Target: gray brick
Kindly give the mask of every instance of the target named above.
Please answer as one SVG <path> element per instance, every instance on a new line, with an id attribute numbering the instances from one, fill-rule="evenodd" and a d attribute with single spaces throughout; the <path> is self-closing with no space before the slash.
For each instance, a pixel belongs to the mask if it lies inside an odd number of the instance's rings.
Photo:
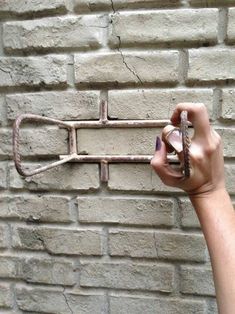
<path id="1" fill-rule="evenodd" d="M 100 287 L 120 289 L 141 290 L 146 290 L 166 292 L 172 292 L 173 288 L 174 272 L 174 267 L 167 265 L 147 264 L 121 263 L 82 263 L 81 275 L 80 282 L 81 286 L 88 287 Z"/>
<path id="2" fill-rule="evenodd" d="M 42 115 L 63 120 L 95 119 L 99 118 L 99 91 L 65 91 L 57 92 L 26 93 L 20 94 L 9 94 L 6 96 L 7 110 L 7 118 L 11 121 L 15 119 L 19 114 L 26 113 L 31 113 L 35 114 Z"/>
<path id="3" fill-rule="evenodd" d="M 130 45 L 157 44 L 162 43 L 171 44 L 172 42 L 185 44 L 194 43 L 215 43 L 217 40 L 217 34 L 218 12 L 216 9 L 202 9 L 194 10 L 184 9 L 182 10 L 160 10 L 162 11 L 139 13 L 140 12 L 117 13 L 111 16 L 110 36 L 109 40 L 112 46 L 119 46 L 121 41 L 121 46 Z"/>
<path id="4" fill-rule="evenodd" d="M 180 199 L 179 200 L 179 206 L 181 218 L 181 223 L 182 227 L 187 228 L 200 228 L 200 223 L 197 216 L 195 211 L 191 203 L 188 199 L 182 198 Z"/>
<path id="5" fill-rule="evenodd" d="M 59 260 L 54 258 L 46 259 L 29 258 L 21 260 L 21 265 L 19 273 L 19 277 L 26 281 L 28 283 L 38 283 L 54 285 L 66 285 L 70 286 L 76 284 L 76 279 L 74 275 L 74 268 L 73 263 L 67 260 Z"/>
<path id="6" fill-rule="evenodd" d="M 7 231 L 7 226 L 5 225 L 0 225 L 0 249 L 2 249 L 6 248 L 8 244 L 7 235 L 8 229 Z"/>
<path id="7" fill-rule="evenodd" d="M 235 89 L 223 89 L 222 94 L 222 99 L 221 112 L 221 116 L 223 119 L 234 120 L 235 120 L 235 104 L 234 100 L 235 94 Z"/>
<path id="8" fill-rule="evenodd" d="M 168 119 L 177 103 L 184 102 L 204 103 L 209 111 L 212 118 L 213 114 L 213 89 L 140 89 L 134 89 L 132 90 L 111 90 L 108 94 L 109 116 L 113 118 L 124 119 Z"/>
<path id="9" fill-rule="evenodd" d="M 125 129 L 82 129 L 77 131 L 78 152 L 93 155 L 97 154 L 102 155 L 144 155 L 153 154 L 154 150 L 156 135 L 161 133 L 162 129 L 152 128 L 133 128 Z"/>
<path id="10" fill-rule="evenodd" d="M 189 0 L 190 4 L 193 6 L 197 6 L 210 7 L 221 6 L 225 6 L 234 5 L 235 3 L 235 1 L 233 0 Z"/>
<path id="11" fill-rule="evenodd" d="M 0 13 L 4 14 L 19 15 L 23 14 L 30 13 L 36 14 L 45 12 L 56 13 L 61 13 L 66 12 L 66 7 L 65 0 L 39 0 L 35 2 L 36 1 L 26 0 L 6 0 L 8 1 L 1 0 L 0 11 Z"/>
<path id="12" fill-rule="evenodd" d="M 202 262 L 206 260 L 206 245 L 202 235 L 192 234 L 188 234 L 157 232 L 134 231 L 114 230 L 110 230 L 109 241 L 110 255 L 115 256 L 126 256 L 135 257 L 158 258 L 162 259 L 191 261 Z"/>
<path id="13" fill-rule="evenodd" d="M 5 120 L 6 117 L 5 116 L 6 107 L 5 102 L 4 95 L 1 95 L 0 93 L 0 126 L 4 125 L 6 121 Z"/>
<path id="14" fill-rule="evenodd" d="M 205 314 L 206 304 L 202 301 L 191 300 L 173 299 L 168 298 L 164 299 L 148 297 L 129 296 L 125 297 L 117 295 L 111 295 L 110 300 L 110 314 L 121 314 L 125 313 L 134 314 L 141 314 L 145 313 L 150 314 L 162 313 L 173 314 L 180 314 L 184 313 L 191 314 Z"/>
<path id="15" fill-rule="evenodd" d="M 235 58 L 235 50 L 231 49 L 221 48 L 210 48 L 212 49 L 204 48 L 199 49 L 193 49 L 189 50 L 189 60 L 188 81 L 196 82 L 215 81 L 223 81 L 228 79 L 235 80 L 235 68 L 232 66 Z"/>
<path id="16" fill-rule="evenodd" d="M 156 8 L 161 7 L 159 8 L 166 7 L 174 7 L 179 5 L 180 1 L 181 0 L 128 0 L 130 1 L 122 0 L 113 0 L 112 2 L 109 0 L 98 0 L 94 1 L 90 0 L 75 0 L 75 11 L 79 13 L 82 12 L 86 12 L 86 13 L 95 11 L 104 10 L 130 9 L 137 8 Z"/>
<path id="17" fill-rule="evenodd" d="M 18 268 L 16 260 L 14 257 L 4 256 L 0 256 L 0 277 L 3 278 L 18 278 L 18 272 L 17 270 Z"/>
<path id="18" fill-rule="evenodd" d="M 181 280 L 181 287 L 180 291 L 185 294 L 200 295 L 215 296 L 215 293 L 213 281 L 213 276 L 212 271 L 210 268 L 206 268 L 190 266 L 181 266 L 180 276 Z"/>
<path id="19" fill-rule="evenodd" d="M 30 228 L 16 227 L 13 231 L 13 246 L 16 248 L 32 250 L 44 250 L 52 254 L 84 255 L 102 255 L 101 240 L 101 230 L 78 230 L 59 228 Z"/>
<path id="20" fill-rule="evenodd" d="M 7 51 L 13 51 L 17 50 L 30 51 L 57 50 L 63 48 L 70 49 L 79 48 L 83 48 L 87 49 L 100 47 L 102 43 L 102 37 L 105 26 L 106 28 L 104 17 L 102 16 L 89 16 L 70 17 L 72 16 L 46 18 L 37 20 L 33 20 L 14 22 L 8 22 L 4 24 L 3 31 L 4 46 Z"/>
<path id="21" fill-rule="evenodd" d="M 45 290 L 34 288 L 22 288 L 17 290 L 16 296 L 18 305 L 21 310 L 41 312 L 44 313 L 63 314 L 67 314 L 71 312 L 82 314 L 93 314 L 95 313 L 100 314 L 104 313 L 105 301 L 105 296 L 101 294 L 72 293 L 68 293 L 59 291 L 55 291 Z"/>
<path id="22" fill-rule="evenodd" d="M 225 169 L 226 183 L 226 187 L 229 193 L 234 194 L 235 192 L 234 184 L 235 170 L 235 166 L 232 164 L 228 164 L 226 165 L 225 163 Z"/>
<path id="23" fill-rule="evenodd" d="M 67 56 L 59 56 L 47 55 L 49 56 L 37 57 L 0 57 L 0 85 L 4 87 L 21 86 L 25 85 L 26 86 L 55 85 L 64 85 L 67 81 Z"/>
<path id="24" fill-rule="evenodd" d="M 0 165 L 0 189 L 5 188 L 6 188 L 7 184 L 7 164 L 5 162 L 1 162 Z"/>
<path id="25" fill-rule="evenodd" d="M 10 289 L 10 286 L 7 284 L 0 283 L 0 308 L 11 308 L 13 305 L 13 294 Z"/>
<path id="26" fill-rule="evenodd" d="M 118 87 L 121 84 L 164 83 L 162 82 L 176 83 L 178 79 L 178 63 L 179 53 L 176 51 L 160 51 L 138 52 L 123 52 L 122 54 L 117 52 L 111 52 L 97 54 L 91 53 L 75 55 L 75 79 L 77 84 L 84 84 L 95 85 L 99 83 L 102 83 L 106 85 L 111 83 Z"/>
<path id="27" fill-rule="evenodd" d="M 163 192 L 176 192 L 181 190 L 175 188 L 169 187 L 163 184 L 159 177 L 154 172 L 149 164 L 128 164 L 122 163 L 124 164 L 110 164 L 109 169 L 110 178 L 108 183 L 108 187 L 112 190 L 137 191 L 147 191 L 156 192 L 154 191 Z"/>
<path id="28" fill-rule="evenodd" d="M 127 198 L 98 198 L 78 197 L 78 210 L 79 222 L 84 223 L 114 223 L 126 225 L 164 226 L 173 226 L 174 222 L 174 202 L 170 199 L 163 199 Z"/>
<path id="29" fill-rule="evenodd" d="M 10 168 L 10 184 L 11 188 L 17 189 L 26 188 L 30 190 L 45 190 L 47 191 L 51 189 L 60 190 L 93 190 L 99 188 L 99 172 L 98 165 L 94 164 L 65 164 L 59 167 L 51 169 L 45 172 L 25 179 L 20 176 L 13 165 Z M 44 165 L 42 163 L 37 165 L 27 163 L 26 166 L 31 169 Z"/>
<path id="30" fill-rule="evenodd" d="M 227 157 L 234 157 L 235 155 L 235 129 L 233 128 L 228 129 L 226 128 L 216 128 L 216 130 L 220 135 L 223 143 L 224 151 L 224 156 Z"/>
<path id="31" fill-rule="evenodd" d="M 50 156 L 67 154 L 68 148 L 68 134 L 67 130 L 56 127 L 47 127 L 43 126 L 39 128 L 23 129 L 20 132 L 20 139 L 19 143 L 20 147 L 20 152 L 22 156 L 33 156 L 37 155 L 46 156 Z M 0 129 L 0 154 L 12 156 L 12 130 L 6 129 Z"/>
<path id="32" fill-rule="evenodd" d="M 58 196 L 48 195 L 31 195 L 23 195 L 5 196 L 0 196 L 0 218 L 11 218 L 29 221 L 36 222 L 71 222 L 70 214 L 69 197 Z"/>

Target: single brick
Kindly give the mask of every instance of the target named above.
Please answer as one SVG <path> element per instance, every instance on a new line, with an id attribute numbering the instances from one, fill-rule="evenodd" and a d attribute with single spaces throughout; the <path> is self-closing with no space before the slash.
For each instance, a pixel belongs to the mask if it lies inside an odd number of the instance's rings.
<path id="1" fill-rule="evenodd" d="M 225 157 L 235 157 L 235 129 L 233 128 L 216 128 L 217 133 L 219 133 L 221 137 L 223 144 L 223 148 L 224 148 L 223 152 Z"/>
<path id="2" fill-rule="evenodd" d="M 83 314 L 104 313 L 105 303 L 105 296 L 101 294 L 71 293 L 67 293 L 59 291 L 54 291 L 35 288 L 20 288 L 22 289 L 17 289 L 16 294 L 17 304 L 21 310 L 29 311 L 33 311 L 45 313 L 61 314 L 76 313 Z"/>
<path id="3" fill-rule="evenodd" d="M 93 190 L 99 188 L 99 170 L 98 165 L 94 164 L 79 164 L 71 163 L 69 164 L 65 164 L 59 167 L 51 169 L 45 172 L 25 179 L 20 176 L 13 165 L 11 165 L 10 170 L 10 184 L 11 188 L 17 189 L 26 188 L 30 190 L 45 190 L 47 191 L 51 189 L 60 190 Z M 36 165 L 27 163 L 26 165 L 28 169 L 32 169 L 44 165 L 41 163 Z"/>
<path id="4" fill-rule="evenodd" d="M 7 116 L 8 120 L 13 121 L 19 114 L 26 113 L 31 113 L 35 114 L 42 115 L 63 120 L 95 119 L 99 118 L 99 91 L 60 91 L 56 92 L 52 92 L 29 93 L 17 94 L 10 94 L 6 95 L 7 112 Z"/>
<path id="5" fill-rule="evenodd" d="M 21 195 L 7 196 L 1 196 L 0 201 L 0 218 L 11 218 L 29 221 L 32 222 L 71 222 L 69 203 L 70 197 L 47 195 L 42 194 L 38 195 Z"/>
<path id="6" fill-rule="evenodd" d="M 4 48 L 8 51 L 22 50 L 29 51 L 57 50 L 63 48 L 84 48 L 82 49 L 96 48 L 101 47 L 103 32 L 106 26 L 105 23 L 104 16 L 98 16 L 84 15 L 86 16 L 73 17 L 69 16 L 61 17 L 56 17 L 33 20 L 14 22 L 8 22 L 4 24 L 3 31 L 3 38 Z"/>
<path id="7" fill-rule="evenodd" d="M 180 198 L 179 201 L 179 207 L 181 219 L 181 224 L 183 228 L 200 228 L 200 223 L 191 202 L 187 199 L 183 198 Z"/>
<path id="8" fill-rule="evenodd" d="M 126 119 L 165 119 L 169 118 L 173 110 L 178 103 L 185 102 L 204 103 L 210 113 L 211 118 L 213 115 L 213 89 L 149 89 L 134 89 L 132 90 L 112 90 L 108 92 L 108 113 L 111 118 Z"/>
<path id="9" fill-rule="evenodd" d="M 110 52 L 95 54 L 94 53 L 80 54 L 75 54 L 75 79 L 77 84 L 85 84 L 94 85 L 99 83 L 119 85 L 124 84 L 162 83 L 164 82 L 177 83 L 178 75 L 179 53 L 176 51 L 150 51 L 148 52 Z"/>
<path id="10" fill-rule="evenodd" d="M 121 263 L 82 263 L 81 274 L 80 282 L 81 286 L 88 287 L 100 287 L 120 289 L 141 290 L 146 290 L 166 292 L 172 292 L 173 288 L 174 274 L 174 267 L 167 265 L 147 264 Z"/>
<path id="11" fill-rule="evenodd" d="M 201 6 L 205 7 L 222 6 L 226 6 L 233 5 L 235 4 L 235 0 L 189 0 L 190 4 L 193 6 Z"/>
<path id="12" fill-rule="evenodd" d="M 225 173 L 226 183 L 226 187 L 229 193 L 234 194 L 235 192 L 234 182 L 235 172 L 235 166 L 232 164 L 228 164 L 226 165 L 225 163 Z"/>
<path id="13" fill-rule="evenodd" d="M 74 268 L 73 263 L 67 260 L 61 260 L 53 258 L 49 259 L 26 258 L 21 261 L 21 265 L 19 273 L 20 278 L 24 280 L 28 283 L 37 283 L 55 285 L 66 285 L 71 286 L 76 283 L 76 279 L 74 275 Z"/>
<path id="14" fill-rule="evenodd" d="M 235 8 L 230 8 L 228 12 L 228 19 L 227 36 L 227 41 L 230 43 L 234 43 L 235 41 Z M 235 1 L 234 2 L 235 4 Z"/>
<path id="15" fill-rule="evenodd" d="M 202 262 L 206 260 L 206 245 L 202 235 L 184 234 L 176 233 L 154 232 L 131 231 L 117 230 L 111 230 L 109 236 L 109 247 L 111 256 L 126 256 L 135 257 L 158 258 L 162 259 L 191 261 Z"/>
<path id="16" fill-rule="evenodd" d="M 202 9 L 194 10 L 186 9 L 180 10 L 163 10 L 152 12 L 141 13 L 137 12 L 125 13 L 118 13 L 111 15 L 110 34 L 109 40 L 111 45 L 114 46 L 138 45 L 149 44 L 157 44 L 162 43 L 169 44 L 178 42 L 183 44 L 194 43 L 215 43 L 217 40 L 218 9 Z"/>
<path id="17" fill-rule="evenodd" d="M 7 231 L 8 233 L 7 226 L 5 225 L 0 225 L 0 249 L 2 249 L 6 248 L 8 243 L 7 236 Z"/>
<path id="18" fill-rule="evenodd" d="M 9 285 L 1 283 L 0 286 L 0 308 L 11 308 L 13 305 L 13 294 L 11 290 Z"/>
<path id="19" fill-rule="evenodd" d="M 23 249 L 34 250 L 44 250 L 52 254 L 58 254 L 81 255 L 102 255 L 101 240 L 101 230 L 79 230 L 51 228 L 30 228 L 16 227 L 13 232 L 13 246 L 17 248 Z"/>
<path id="20" fill-rule="evenodd" d="M 180 314 L 184 313 L 191 314 L 205 314 L 206 306 L 205 302 L 201 301 L 193 300 L 171 299 L 169 298 L 165 299 L 149 297 L 135 296 L 128 296 L 110 295 L 110 314 L 121 314 L 125 313 L 132 314 L 141 314 L 145 313 L 152 314 L 160 313 L 175 314 Z"/>
<path id="21" fill-rule="evenodd" d="M 188 81 L 196 82 L 215 81 L 222 81 L 230 79 L 231 80 L 235 80 L 235 69 L 233 65 L 235 57 L 235 50 L 231 50 L 226 48 L 210 48 L 212 49 L 204 48 L 199 49 L 193 49 L 189 50 L 189 60 Z"/>
<path id="22" fill-rule="evenodd" d="M 235 104 L 234 100 L 235 94 L 235 89 L 223 89 L 222 92 L 222 97 L 221 112 L 221 116 L 223 119 L 234 120 L 235 120 Z"/>
<path id="23" fill-rule="evenodd" d="M 18 278 L 18 270 L 17 272 L 18 266 L 16 265 L 18 265 L 16 260 L 14 257 L 4 256 L 0 256 L 0 277 L 3 278 Z"/>
<path id="24" fill-rule="evenodd" d="M 6 188 L 7 184 L 7 166 L 6 162 L 0 162 L 0 189 L 2 189 Z"/>
<path id="25" fill-rule="evenodd" d="M 0 84 L 2 87 L 21 86 L 25 85 L 26 86 L 54 85 L 64 85 L 67 81 L 67 56 L 59 56 L 47 55 L 49 56 L 33 57 L 0 57 Z"/>
<path id="26" fill-rule="evenodd" d="M 127 0 L 129 1 L 123 0 L 113 0 L 112 2 L 109 0 L 100 0 L 96 1 L 90 0 L 75 0 L 75 11 L 79 13 L 84 12 L 88 13 L 89 12 L 104 10 L 110 10 L 114 11 L 120 9 L 131 9 L 146 8 L 171 7 L 179 6 L 180 0 Z"/>
<path id="27" fill-rule="evenodd" d="M 174 202 L 170 199 L 162 199 L 150 198 L 152 199 L 140 198 L 98 198 L 78 197 L 78 218 L 80 223 L 116 223 L 126 225 L 130 224 L 133 225 L 160 226 L 174 226 Z"/>
<path id="28" fill-rule="evenodd" d="M 35 1 L 27 0 L 16 0 L 18 1 L 12 0 L 1 0 L 0 5 L 0 14 L 19 15 L 30 13 L 34 15 L 37 14 L 42 14 L 43 12 L 47 12 L 51 14 L 54 13 L 64 13 L 68 10 L 66 8 L 66 4 L 65 0 L 39 0 Z"/>
<path id="29" fill-rule="evenodd" d="M 137 191 L 149 191 L 153 192 L 156 191 L 161 192 L 165 191 L 170 192 L 175 192 L 180 191 L 179 189 L 167 186 L 164 184 L 162 182 L 149 164 L 128 164 L 122 163 L 124 164 L 111 164 L 109 167 L 109 172 L 110 178 L 108 183 L 108 187 L 112 190 Z"/>
<path id="30" fill-rule="evenodd" d="M 60 129 L 57 127 L 47 127 L 43 126 L 35 129 L 22 129 L 20 132 L 20 138 L 19 142 L 20 148 L 20 152 L 22 156 L 33 156 L 37 155 L 46 156 L 54 155 L 67 154 L 68 148 L 68 131 L 64 129 Z M 0 155 L 7 155 L 12 156 L 12 130 L 6 129 L 0 129 Z"/>
<path id="31" fill-rule="evenodd" d="M 4 95 L 1 95 L 0 93 L 0 126 L 4 125 L 5 121 L 6 123 L 5 118 L 6 118 L 5 115 L 6 108 L 5 99 Z"/>
<path id="32" fill-rule="evenodd" d="M 156 139 L 156 134 L 160 134 L 161 129 L 151 128 L 128 128 L 124 129 L 122 128 L 118 129 L 82 129 L 77 131 L 78 153 L 93 155 L 97 154 L 102 155 L 144 155 L 153 154 L 154 150 L 154 143 Z"/>
<path id="33" fill-rule="evenodd" d="M 180 282 L 181 287 L 180 291 L 185 294 L 200 295 L 215 296 L 215 291 L 214 287 L 212 270 L 210 268 L 206 268 L 191 266 L 181 266 L 180 275 L 181 284 Z"/>

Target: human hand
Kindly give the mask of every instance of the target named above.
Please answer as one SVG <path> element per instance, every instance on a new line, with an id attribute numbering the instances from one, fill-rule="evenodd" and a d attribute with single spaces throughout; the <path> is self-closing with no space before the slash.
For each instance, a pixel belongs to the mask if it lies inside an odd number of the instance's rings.
<path id="1" fill-rule="evenodd" d="M 163 129 L 162 136 L 162 140 L 159 138 L 157 139 L 155 155 L 151 161 L 151 165 L 163 182 L 167 185 L 180 188 L 187 192 L 191 196 L 201 196 L 225 187 L 223 152 L 221 139 L 218 133 L 212 129 L 209 123 L 209 119 L 207 109 L 203 104 L 191 103 L 180 103 L 176 107 L 171 118 L 173 126 L 168 126 Z M 189 149 L 190 159 L 190 178 L 185 178 L 182 173 L 182 172 L 172 168 L 167 160 L 167 152 L 171 149 L 166 140 L 167 134 L 176 126 L 180 124 L 180 113 L 185 109 L 188 113 L 188 119 L 192 124 L 194 128 L 194 134 L 191 140 L 191 144 Z M 183 156 L 182 152 L 176 152 L 181 162 L 183 162 Z"/>

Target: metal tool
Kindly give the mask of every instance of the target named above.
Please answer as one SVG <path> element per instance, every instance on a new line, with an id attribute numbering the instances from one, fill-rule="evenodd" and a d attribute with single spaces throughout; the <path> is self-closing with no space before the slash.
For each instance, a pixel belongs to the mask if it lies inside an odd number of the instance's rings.
<path id="1" fill-rule="evenodd" d="M 76 130 L 82 128 L 135 128 L 164 127 L 171 122 L 168 120 L 109 120 L 108 117 L 107 103 L 102 101 L 100 115 L 100 119 L 96 121 L 63 121 L 33 114 L 22 114 L 16 118 L 13 128 L 13 157 L 15 164 L 15 166 L 19 174 L 25 177 L 35 175 L 62 164 L 69 162 L 100 163 L 101 175 L 101 182 L 107 182 L 109 178 L 109 170 L 108 163 L 148 163 L 152 160 L 152 156 L 146 155 L 82 155 L 78 154 L 77 143 L 77 134 Z M 68 150 L 68 154 L 59 156 L 60 160 L 39 168 L 31 170 L 26 170 L 22 165 L 19 147 L 20 134 L 20 126 L 25 121 L 46 123 L 58 125 L 61 128 L 67 128 L 69 136 Z M 186 114 L 181 117 L 181 124 L 180 128 L 182 133 L 182 140 L 185 153 L 184 172 L 185 177 L 189 177 L 190 173 L 189 166 L 188 134 L 187 131 L 188 125 L 186 112 Z M 172 156 L 168 159 L 174 163 L 178 162 L 178 158 L 176 156 Z"/>

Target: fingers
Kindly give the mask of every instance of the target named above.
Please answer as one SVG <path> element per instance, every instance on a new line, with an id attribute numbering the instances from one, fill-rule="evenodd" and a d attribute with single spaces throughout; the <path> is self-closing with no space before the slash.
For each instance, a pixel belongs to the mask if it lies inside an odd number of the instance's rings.
<path id="1" fill-rule="evenodd" d="M 195 138 L 199 137 L 202 138 L 207 139 L 210 135 L 210 129 L 209 118 L 207 110 L 204 104 L 196 103 L 181 103 L 176 106 L 176 107 L 171 118 L 172 124 L 177 126 L 180 122 L 180 113 L 185 109 L 188 113 L 188 120 L 193 124 L 195 132 Z"/>
<path id="2" fill-rule="evenodd" d="M 154 156 L 151 161 L 151 165 L 155 171 L 164 183 L 170 186 L 179 186 L 180 182 L 183 178 L 183 174 L 173 169 L 169 164 L 167 160 L 167 152 L 165 143 L 158 138 L 156 147 L 156 151 Z"/>

